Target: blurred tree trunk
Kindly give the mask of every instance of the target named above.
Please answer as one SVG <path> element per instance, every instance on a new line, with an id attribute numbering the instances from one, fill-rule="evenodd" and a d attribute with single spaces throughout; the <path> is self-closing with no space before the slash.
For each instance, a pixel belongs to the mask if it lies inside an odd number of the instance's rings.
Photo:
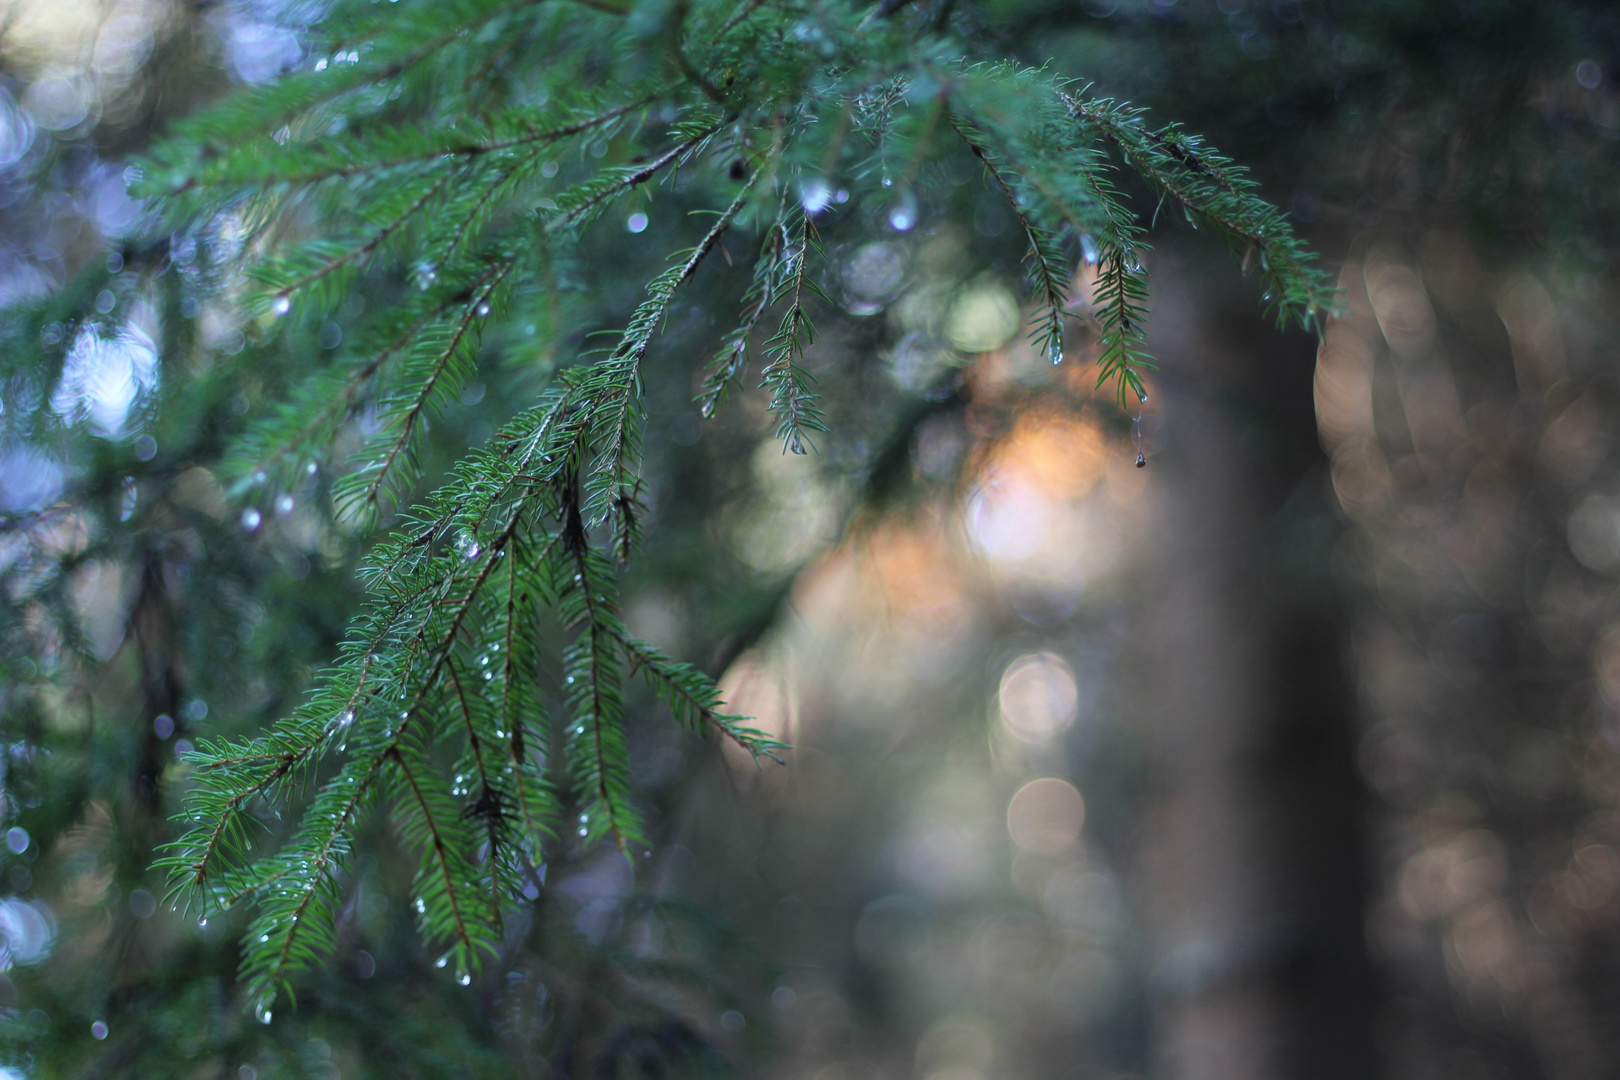
<path id="1" fill-rule="evenodd" d="M 1328 566 L 1338 526 L 1316 433 L 1311 394 L 1315 340 L 1298 333 L 1285 338 L 1249 313 L 1253 300 L 1219 289 L 1227 277 L 1190 264 L 1160 273 L 1154 313 L 1164 374 L 1157 385 L 1168 432 L 1166 450 L 1155 458 L 1156 526 L 1143 560 L 1151 579 L 1140 622 L 1141 704 L 1154 760 L 1137 870 L 1151 976 L 1152 1074 L 1164 1080 L 1280 1080 L 1284 1078 L 1364 1078 L 1373 1074 L 1373 990 L 1363 942 L 1365 879 L 1343 617 Z"/>

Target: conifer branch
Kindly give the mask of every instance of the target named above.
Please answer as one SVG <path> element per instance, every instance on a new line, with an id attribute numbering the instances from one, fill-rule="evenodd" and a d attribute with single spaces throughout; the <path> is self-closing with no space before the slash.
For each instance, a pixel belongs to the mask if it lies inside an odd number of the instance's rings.
<path id="1" fill-rule="evenodd" d="M 766 228 L 750 285 L 743 298 L 744 302 L 741 322 L 726 338 L 709 365 L 702 389 L 696 399 L 704 419 L 713 418 L 719 406 L 725 402 L 732 384 L 738 381 L 747 362 L 748 344 L 762 319 L 779 298 L 779 285 L 786 251 L 784 222 L 779 211 L 777 219 Z"/>
<path id="2" fill-rule="evenodd" d="M 806 308 L 806 292 L 818 292 L 817 287 L 807 277 L 808 256 L 813 247 L 813 227 L 807 214 L 799 209 L 797 236 L 790 244 L 786 258 L 786 270 L 790 277 L 791 299 L 778 329 L 766 346 L 767 362 L 760 385 L 771 390 L 770 412 L 778 418 L 776 437 L 782 440 L 784 451 L 802 455 L 815 447 L 807 432 L 827 430 L 816 396 L 810 388 L 813 376 L 798 363 L 805 349 L 814 341 L 815 331 Z"/>
<path id="3" fill-rule="evenodd" d="M 1032 221 L 1021 205 L 1010 183 L 966 120 L 952 113 L 950 120 L 953 127 L 982 165 L 1016 217 L 1029 245 L 1028 261 L 1041 313 L 1040 326 L 1031 333 L 1031 340 L 1055 363 L 1061 361 L 1063 354 L 1063 316 L 1069 301 L 1065 275 L 1058 268 L 1059 257 L 1053 237 Z"/>
<path id="4" fill-rule="evenodd" d="M 340 888 L 362 810 L 381 801 L 421 857 L 414 899 L 424 937 L 448 939 L 463 980 L 556 845 L 610 840 L 623 851 L 642 840 L 627 747 L 626 677 L 639 673 L 683 728 L 727 738 L 759 759 L 779 759 L 785 744 L 728 713 L 713 679 L 629 636 L 616 601 L 618 570 L 641 542 L 642 377 L 676 299 L 731 228 L 764 228 L 736 321 L 704 365 L 697 402 L 710 417 L 746 370 L 750 345 L 770 317 L 760 377 L 784 452 L 807 453 L 826 426 L 811 373 L 820 213 L 843 228 L 857 222 L 795 184 L 810 173 L 857 200 L 932 197 L 939 122 L 949 122 L 1014 212 L 1028 247 L 1033 340 L 1060 359 L 1068 299 L 1066 249 L 1075 244 L 1099 265 L 1092 307 L 1102 381 L 1141 397 L 1145 353 L 1144 229 L 1114 186 L 1111 154 L 1236 246 L 1254 249 L 1280 312 L 1323 311 L 1326 294 L 1309 255 L 1236 168 L 1172 126 L 1148 131 L 1128 107 L 1090 100 L 1070 84 L 1016 65 L 951 64 L 896 22 L 834 7 L 810 12 L 757 0 L 688 0 L 665 23 L 656 74 L 582 94 L 637 31 L 574 7 L 502 0 L 441 0 L 367 22 L 340 64 L 233 97 L 153 151 L 145 190 L 170 193 L 170 221 L 215 245 L 209 280 L 259 282 L 232 313 L 251 315 L 298 295 L 302 314 L 341 321 L 349 363 L 315 370 L 303 356 L 313 318 L 289 318 L 217 375 L 294 389 L 229 450 L 238 491 L 304 481 L 288 465 L 331 451 L 366 405 L 378 421 L 331 492 L 341 513 L 371 521 L 396 510 L 422 473 L 426 426 L 477 375 L 482 336 L 542 297 L 551 304 L 547 337 L 561 343 L 594 320 L 561 300 L 589 278 L 574 266 L 588 225 L 627 194 L 678 187 L 690 205 L 725 204 L 694 247 L 671 255 L 606 354 L 547 357 L 537 399 L 513 402 L 517 414 L 372 545 L 358 574 L 367 596 L 333 662 L 301 706 L 254 739 L 198 741 L 178 838 L 163 854 L 173 894 L 204 907 L 255 905 L 240 967 L 258 1009 L 334 948 Z M 562 625 L 566 737 L 547 743 L 541 613 Z M 263 808 L 296 812 L 295 825 L 259 831 Z M 561 828 L 559 789 L 572 791 L 580 827 Z M 577 151 L 562 182 L 544 160 L 562 147 Z M 351 297 L 383 312 L 356 335 Z M 507 67 L 534 77 L 508 101 Z M 543 36 L 545 71 L 520 46 Z M 612 0 L 584 0 L 617 18 L 630 9 Z M 795 31 L 808 18 L 820 31 L 813 47 Z M 436 748 L 447 739 L 458 749 L 441 770 Z"/>
<path id="5" fill-rule="evenodd" d="M 1104 133 L 1148 183 L 1181 206 L 1191 221 L 1198 217 L 1213 224 L 1236 251 L 1258 251 L 1265 287 L 1265 303 L 1276 311 L 1279 322 L 1294 318 L 1307 328 L 1316 324 L 1318 318 L 1337 309 L 1337 298 L 1314 256 L 1298 241 L 1283 214 L 1254 195 L 1256 185 L 1226 158 L 1203 148 L 1196 137 L 1185 134 L 1176 124 L 1157 130 L 1142 125 L 1142 112 L 1105 100 L 1086 101 L 1066 92 L 1061 96 L 1076 122 Z"/>
<path id="6" fill-rule="evenodd" d="M 426 409 L 442 393 L 440 386 L 452 362 L 470 350 L 473 330 L 489 313 L 491 296 L 513 269 L 514 263 L 509 260 L 498 263 L 487 271 L 463 306 L 461 315 L 421 376 L 414 395 L 396 416 L 397 432 L 387 444 L 381 455 L 360 472 L 346 478 L 339 492 L 341 501 L 351 513 L 369 517 L 380 512 L 382 495 L 392 482 L 396 484 L 395 466 L 411 445 L 414 432 Z"/>
<path id="7" fill-rule="evenodd" d="M 444 895 L 449 907 L 455 938 L 458 944 L 470 949 L 472 943 L 457 895 L 458 888 L 450 863 L 450 849 L 433 817 L 433 810 L 420 782 L 397 745 L 390 748 L 389 755 L 407 784 L 416 804 L 418 812 L 430 842 L 430 850 L 441 881 Z"/>
<path id="8" fill-rule="evenodd" d="M 700 730 L 706 725 L 711 726 L 756 758 L 767 757 L 779 764 L 784 763 L 777 752 L 789 749 L 788 745 L 762 731 L 741 726 L 740 721 L 748 719 L 720 712 L 721 700 L 715 684 L 689 665 L 673 661 L 649 644 L 621 633 L 617 639 L 635 667 L 641 671 L 670 708 L 677 721 L 692 730 Z"/>

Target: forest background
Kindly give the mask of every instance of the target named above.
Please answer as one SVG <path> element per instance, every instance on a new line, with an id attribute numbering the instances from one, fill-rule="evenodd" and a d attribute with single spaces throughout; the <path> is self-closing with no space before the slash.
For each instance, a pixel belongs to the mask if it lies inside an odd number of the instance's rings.
<path id="1" fill-rule="evenodd" d="M 1620 636 L 1612 631 L 1620 542 L 1613 296 L 1620 61 L 1614 14 L 1600 4 L 1287 2 L 881 5 L 876 17 L 1061 73 L 1182 123 L 1243 164 L 1323 256 L 1343 299 L 1321 336 L 1269 322 L 1254 269 L 1122 171 L 1123 196 L 1151 220 L 1148 401 L 1123 408 L 1095 383 L 1084 339 L 1058 367 L 1017 332 L 1029 307 L 1019 221 L 970 156 L 940 167 L 950 200 L 863 209 L 827 241 L 817 341 L 803 353 L 827 427 L 810 456 L 784 453 L 767 390 L 750 384 L 710 421 L 693 401 L 696 360 L 666 346 L 646 376 L 645 548 L 626 566 L 621 604 L 630 631 L 718 678 L 729 707 L 792 747 L 781 767 L 678 729 L 653 698 L 628 698 L 630 776 L 646 839 L 632 872 L 611 844 L 556 842 L 527 908 L 465 985 L 418 936 L 408 899 L 418 860 L 382 813 L 365 823 L 324 962 L 262 1024 L 236 975 L 247 916 L 172 912 L 160 857 L 199 742 L 254 733 L 296 706 L 357 612 L 370 533 L 345 522 L 324 471 L 269 491 L 221 481 L 224 452 L 283 400 L 285 370 L 176 404 L 164 339 L 130 312 L 125 288 L 137 267 L 205 280 L 218 236 L 156 231 L 153 204 L 131 196 L 129 164 L 175 123 L 243 86 L 346 61 L 319 49 L 321 5 L 88 1 L 7 5 L 1 38 L 0 241 L 7 301 L 110 316 L 112 332 L 52 375 L 53 430 L 19 430 L 19 366 L 37 343 L 71 342 L 72 319 L 11 319 L 0 479 L 6 764 L 0 996 L 8 1068 L 17 1076 L 199 1076 L 761 1074 L 794 1078 L 1597 1077 L 1613 1073 L 1620 985 Z M 616 209 L 583 233 L 556 311 L 495 326 L 419 450 L 429 478 L 490 438 L 596 327 L 622 327 L 684 233 L 652 200 Z M 670 312 L 665 339 L 711 350 L 748 267 L 739 244 L 731 277 L 700 279 Z M 223 321 L 178 297 L 164 319 L 204 351 L 233 357 L 276 317 Z M 367 310 L 358 292 L 326 317 L 289 316 L 309 356 L 339 355 Z M 81 614 L 83 639 L 40 645 L 53 597 Z M 1093 287 L 1078 251 L 1074 297 Z"/>

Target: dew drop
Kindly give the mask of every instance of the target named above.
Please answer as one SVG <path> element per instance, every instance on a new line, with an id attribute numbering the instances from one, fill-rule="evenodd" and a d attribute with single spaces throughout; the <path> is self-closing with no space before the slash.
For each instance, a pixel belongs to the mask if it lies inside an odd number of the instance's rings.
<path id="1" fill-rule="evenodd" d="M 305 471 L 307 476 L 314 476 L 317 472 L 317 465 L 313 462 L 311 462 L 306 465 Z"/>
<path id="2" fill-rule="evenodd" d="M 1099 252 L 1095 240 L 1089 235 L 1081 235 L 1080 242 L 1083 260 L 1088 265 L 1095 265 L 1099 259 Z"/>
<path id="3" fill-rule="evenodd" d="M 93 1037 L 98 1040 L 104 1040 L 107 1038 L 109 1031 L 107 1024 L 101 1020 L 97 1020 L 91 1024 L 91 1032 Z"/>
<path id="4" fill-rule="evenodd" d="M 419 914 L 425 914 L 425 903 L 422 898 L 417 898 L 414 905 L 416 910 Z"/>
<path id="5" fill-rule="evenodd" d="M 897 232 L 908 232 L 916 226 L 918 221 L 918 212 L 915 197 L 908 191 L 904 191 L 897 199 L 888 214 L 888 225 Z"/>
<path id="6" fill-rule="evenodd" d="M 272 1019 L 272 1011 L 268 1006 L 259 1008 L 257 1015 L 260 1022 L 267 1025 L 271 1023 Z"/>
<path id="7" fill-rule="evenodd" d="M 1147 459 L 1143 453 L 1139 452 L 1135 461 L 1135 466 L 1138 468 L 1144 468 L 1147 463 Z"/>
<path id="8" fill-rule="evenodd" d="M 825 209 L 832 202 L 833 193 L 825 181 L 819 178 L 811 178 L 802 183 L 800 189 L 801 203 L 806 214 L 813 216 Z"/>
<path id="9" fill-rule="evenodd" d="M 481 317 L 488 316 L 491 309 L 489 303 L 482 303 L 476 308 L 477 315 Z"/>
<path id="10" fill-rule="evenodd" d="M 249 532 L 256 531 L 260 526 L 262 522 L 262 514 L 255 508 L 249 508 L 244 510 L 241 516 L 241 522 L 244 529 Z"/>
<path id="11" fill-rule="evenodd" d="M 198 924 L 199 928 L 206 928 L 208 924 L 208 917 L 200 917 L 198 920 Z"/>
<path id="12" fill-rule="evenodd" d="M 588 831 L 586 827 L 582 826 L 578 829 L 578 835 L 582 837 L 586 836 Z"/>
<path id="13" fill-rule="evenodd" d="M 1060 339 L 1055 337 L 1048 343 L 1048 358 L 1052 364 L 1057 365 L 1062 363 L 1064 356 L 1063 345 Z"/>
<path id="14" fill-rule="evenodd" d="M 275 508 L 278 515 L 284 516 L 292 512 L 295 506 L 295 500 L 293 496 L 289 494 L 282 494 L 276 499 Z"/>
<path id="15" fill-rule="evenodd" d="M 457 552 L 464 559 L 469 561 L 475 558 L 481 553 L 482 549 L 476 538 L 470 533 L 464 531 L 458 539 L 455 546 Z"/>
<path id="16" fill-rule="evenodd" d="M 437 959 L 435 963 L 436 967 L 441 969 L 447 967 L 448 958 L 448 954 Z"/>
<path id="17" fill-rule="evenodd" d="M 285 316 L 290 310 L 291 304 L 290 297 L 284 294 L 277 296 L 272 305 L 272 311 L 277 316 Z"/>
<path id="18" fill-rule="evenodd" d="M 458 977 L 458 983 L 463 986 L 469 985 L 471 981 L 470 974 L 463 972 Z"/>

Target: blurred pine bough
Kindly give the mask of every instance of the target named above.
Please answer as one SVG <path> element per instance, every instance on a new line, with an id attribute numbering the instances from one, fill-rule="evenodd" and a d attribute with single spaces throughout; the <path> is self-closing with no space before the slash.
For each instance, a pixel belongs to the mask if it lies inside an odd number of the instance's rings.
<path id="1" fill-rule="evenodd" d="M 1146 395 L 1144 229 L 1110 179 L 1123 163 L 1172 211 L 1215 232 L 1255 271 L 1276 317 L 1312 326 L 1335 302 L 1324 278 L 1281 214 L 1257 198 L 1242 170 L 1177 127 L 1150 128 L 1137 111 L 1036 70 L 964 53 L 964 44 L 908 8 L 709 3 L 642 6 L 462 2 L 336 7 L 307 68 L 180 124 L 131 177 L 165 217 L 151 234 L 200 237 L 206 253 L 168 275 L 161 240 L 129 255 L 134 274 L 92 274 L 9 324 L 7 437 L 46 438 L 57 428 L 51 403 L 77 332 L 105 302 L 144 303 L 173 314 L 206 304 L 242 322 L 238 348 L 218 352 L 184 336 L 165 341 L 165 409 L 203 419 L 233 381 L 268 363 L 286 388 L 282 403 L 221 451 L 232 495 L 257 503 L 329 474 L 337 513 L 357 528 L 390 530 L 365 556 L 366 606 L 306 702 L 260 736 L 198 743 L 178 838 L 163 854 L 175 901 L 205 917 L 243 905 L 253 909 L 239 964 L 254 1012 L 268 1023 L 277 994 L 333 950 L 362 814 L 380 804 L 421 860 L 411 901 L 420 931 L 463 985 L 498 945 L 504 921 L 538 891 L 552 837 L 608 840 L 630 855 L 644 846 L 624 737 L 625 683 L 640 676 L 690 729 L 713 729 L 762 757 L 782 747 L 725 710 L 711 679 L 629 635 L 616 603 L 617 569 L 639 545 L 643 371 L 680 291 L 733 235 L 756 248 L 751 281 L 697 388 L 706 417 L 746 378 L 764 385 L 784 452 L 805 453 L 827 426 L 801 355 L 814 336 L 821 233 L 843 217 L 907 232 L 952 185 L 936 162 L 968 154 L 1009 204 L 1027 245 L 1034 345 L 1061 363 L 1066 333 L 1088 332 L 1121 408 Z M 675 196 L 705 213 L 612 344 L 563 362 L 554 355 L 575 328 L 568 288 L 587 228 L 630 202 L 632 234 Z M 473 380 L 482 335 L 519 318 L 542 325 L 557 372 L 512 421 L 453 467 L 433 495 L 403 511 L 425 474 L 425 431 Z M 66 594 L 54 584 L 29 597 L 52 620 L 13 619 L 11 650 L 69 649 L 91 658 Z M 273 853 L 257 842 L 263 806 L 292 808 L 298 823 Z M 566 715 L 546 718 L 545 657 L 560 653 Z M 1073 266 L 1095 264 L 1090 298 L 1071 297 Z M 48 526 L 52 507 L 5 523 L 14 531 Z M 38 560 L 7 569 L 58 583 Z M 325 347 L 351 342 L 334 364 L 309 346 Z M 76 493 L 109 504 L 118 491 Z"/>

